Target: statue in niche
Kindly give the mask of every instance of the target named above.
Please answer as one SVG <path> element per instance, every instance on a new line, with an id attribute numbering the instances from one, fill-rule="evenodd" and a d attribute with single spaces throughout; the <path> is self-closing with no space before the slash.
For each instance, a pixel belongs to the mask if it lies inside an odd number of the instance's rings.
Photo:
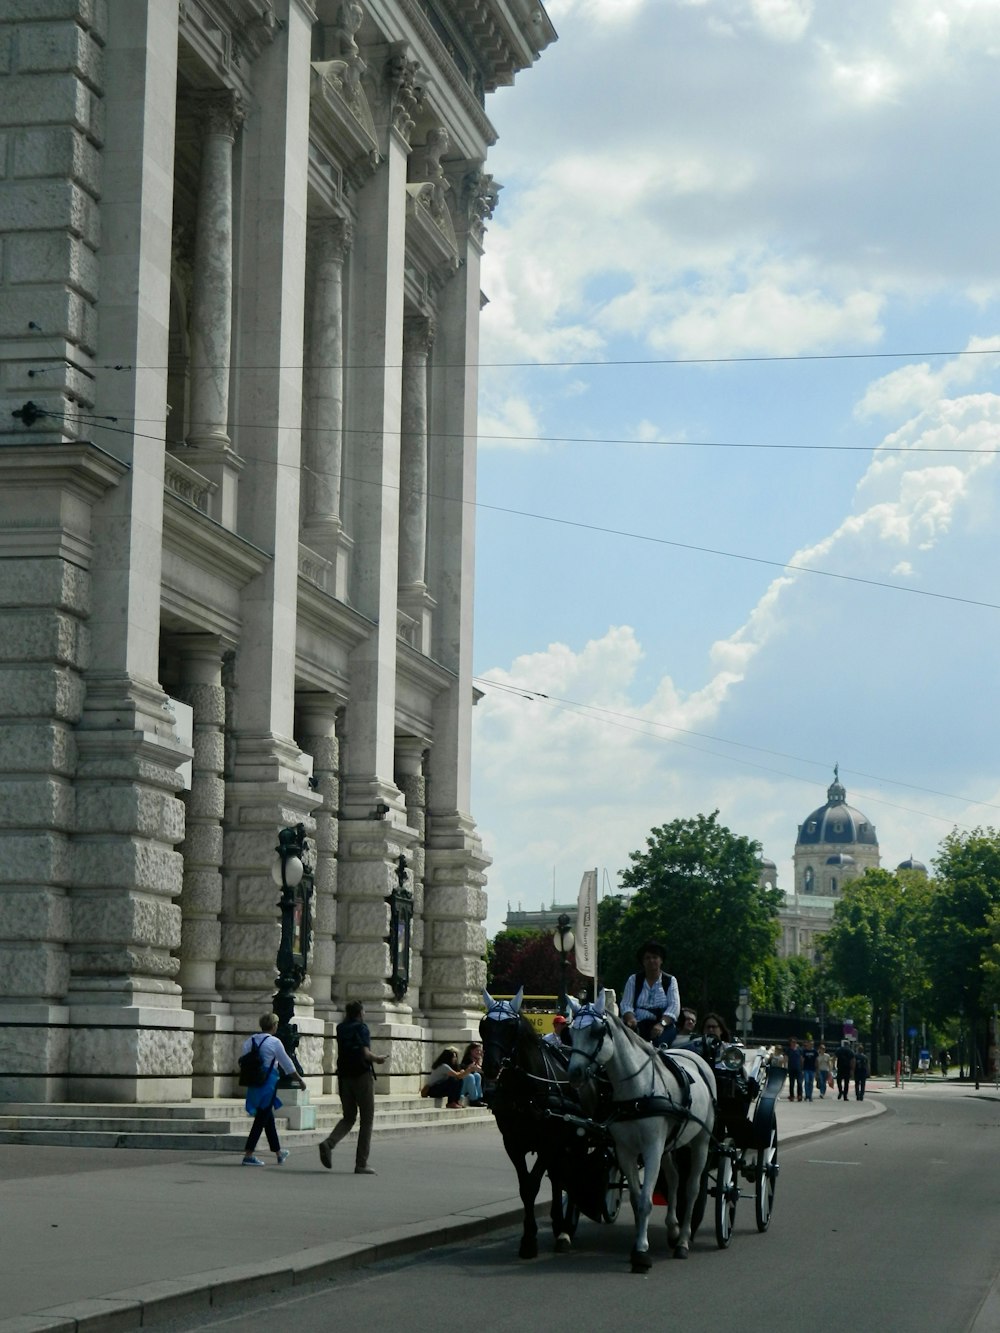
<path id="1" fill-rule="evenodd" d="M 351 105 L 356 106 L 361 98 L 361 79 L 368 67 L 361 56 L 356 36 L 364 17 L 362 6 L 354 0 L 343 0 L 337 11 L 336 22 L 328 31 L 328 41 L 331 53 L 328 59 L 315 67 L 322 72 L 324 78 L 340 90 L 345 98 Z"/>
<path id="2" fill-rule="evenodd" d="M 428 201 L 432 212 L 439 217 L 443 214 L 446 208 L 446 195 L 450 189 L 441 160 L 451 144 L 446 128 L 438 126 L 428 132 L 425 154 L 426 181 L 432 187 Z"/>

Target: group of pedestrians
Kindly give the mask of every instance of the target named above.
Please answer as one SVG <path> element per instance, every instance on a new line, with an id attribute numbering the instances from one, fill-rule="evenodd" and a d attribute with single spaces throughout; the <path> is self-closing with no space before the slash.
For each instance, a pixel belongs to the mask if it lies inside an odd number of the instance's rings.
<path id="1" fill-rule="evenodd" d="M 800 1046 L 797 1038 L 793 1037 L 789 1039 L 787 1052 L 781 1057 L 788 1071 L 789 1086 L 788 1099 L 794 1101 L 812 1101 L 815 1091 L 821 1100 L 836 1081 L 838 1099 L 848 1100 L 852 1079 L 857 1100 L 863 1100 L 869 1071 L 867 1057 L 863 1045 L 853 1048 L 845 1037 L 831 1056 L 824 1043 L 814 1044 L 811 1034 L 806 1034 L 804 1046 Z"/>

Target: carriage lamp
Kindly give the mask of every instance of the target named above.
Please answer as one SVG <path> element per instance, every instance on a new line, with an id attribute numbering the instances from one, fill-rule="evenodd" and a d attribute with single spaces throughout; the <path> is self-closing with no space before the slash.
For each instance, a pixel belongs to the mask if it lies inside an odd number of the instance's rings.
<path id="1" fill-rule="evenodd" d="M 306 976 L 312 924 L 312 902 L 314 887 L 314 873 L 307 860 L 307 844 L 304 824 L 279 830 L 276 857 L 271 870 L 272 877 L 283 891 L 277 905 L 281 914 L 281 931 L 276 963 L 278 975 L 276 992 L 273 998 L 273 1010 L 279 1020 L 277 1035 L 301 1075 L 302 1069 L 295 1053 L 301 1036 L 294 1022 L 296 991 Z M 282 1074 L 278 1086 L 291 1086 L 287 1075 Z"/>
<path id="2" fill-rule="evenodd" d="M 554 947 L 560 956 L 561 976 L 560 1012 L 565 1013 L 567 1005 L 567 986 L 566 982 L 568 962 L 567 957 L 575 945 L 575 937 L 570 925 L 570 918 L 568 914 L 564 913 L 559 916 L 557 925 L 552 937 Z"/>
<path id="3" fill-rule="evenodd" d="M 727 1069 L 732 1070 L 738 1070 L 743 1067 L 745 1060 L 744 1052 L 740 1048 L 733 1046 L 729 1046 L 722 1054 L 720 1058 L 721 1065 Z"/>
<path id="4" fill-rule="evenodd" d="M 395 873 L 398 887 L 385 899 L 390 908 L 390 929 L 388 937 L 391 973 L 389 983 L 397 1000 L 402 1000 L 408 988 L 411 962 L 411 936 L 414 901 L 412 890 L 407 887 L 408 874 L 405 855 L 400 853 Z"/>

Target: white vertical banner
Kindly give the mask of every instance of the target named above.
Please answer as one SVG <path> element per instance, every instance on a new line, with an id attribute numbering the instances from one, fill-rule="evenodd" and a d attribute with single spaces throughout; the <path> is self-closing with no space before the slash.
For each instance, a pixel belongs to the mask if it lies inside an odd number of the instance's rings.
<path id="1" fill-rule="evenodd" d="M 576 928 L 575 963 L 579 972 L 596 980 L 597 970 L 597 898 L 598 872 L 595 868 L 584 873 L 579 892 Z"/>

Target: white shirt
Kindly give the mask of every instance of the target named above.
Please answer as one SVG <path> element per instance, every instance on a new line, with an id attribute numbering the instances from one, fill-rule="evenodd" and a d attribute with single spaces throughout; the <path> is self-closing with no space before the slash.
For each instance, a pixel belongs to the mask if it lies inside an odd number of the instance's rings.
<path id="1" fill-rule="evenodd" d="M 635 973 L 630 974 L 625 984 L 620 1005 L 621 1016 L 632 1012 L 638 1021 L 653 1018 L 656 1010 L 663 1010 L 663 1019 L 671 1018 L 675 1022 L 680 1012 L 679 989 L 675 978 L 671 977 L 667 989 L 662 984 L 663 972 L 652 984 L 645 977 L 638 997 L 635 996 Z"/>
<path id="2" fill-rule="evenodd" d="M 297 1074 L 294 1064 L 279 1039 L 275 1035 L 257 1033 L 245 1041 L 241 1053 L 243 1055 L 249 1054 L 252 1043 L 259 1048 L 262 1061 L 267 1068 L 274 1061 L 284 1073 L 292 1075 Z"/>

